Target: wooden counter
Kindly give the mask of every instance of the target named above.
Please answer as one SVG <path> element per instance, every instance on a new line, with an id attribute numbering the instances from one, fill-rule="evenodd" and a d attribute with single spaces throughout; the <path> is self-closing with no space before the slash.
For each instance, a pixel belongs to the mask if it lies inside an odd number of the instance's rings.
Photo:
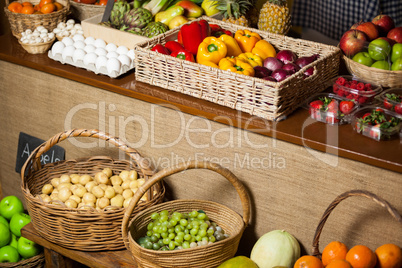
<path id="1" fill-rule="evenodd" d="M 135 81 L 133 71 L 117 79 L 109 78 L 51 60 L 45 55 L 30 55 L 21 48 L 15 38 L 4 34 L 0 39 L 0 103 L 3 110 L 0 114 L 0 145 L 2 149 L 0 156 L 0 177 L 4 195 L 15 194 L 21 196 L 18 175 L 14 170 L 19 131 L 45 140 L 57 133 L 70 128 L 96 128 L 120 137 L 147 157 L 158 169 L 192 159 L 201 159 L 217 162 L 230 169 L 241 179 L 249 190 L 253 205 L 250 227 L 245 231 L 239 251 L 247 255 L 254 242 L 264 233 L 273 229 L 284 229 L 295 235 L 309 253 L 315 229 L 327 205 L 338 195 L 351 189 L 369 190 L 386 199 L 402 212 L 402 156 L 402 143 L 398 140 L 378 142 L 355 133 L 350 125 L 330 126 L 310 120 L 307 110 L 299 109 L 282 122 L 267 121 L 225 107 L 167 90 Z M 350 198 L 337 208 L 326 224 L 321 239 L 322 245 L 334 239 L 341 240 L 350 245 L 361 243 L 374 247 L 385 242 L 400 242 L 402 230 L 387 213 L 370 201 Z M 169 198 L 193 198 L 218 201 L 241 213 L 239 199 L 234 190 L 225 181 L 211 173 L 191 171 L 166 179 L 169 189 Z M 105 154 L 115 157 L 124 157 L 117 150 L 99 142 L 99 146 L 75 140 L 60 143 L 67 153 L 66 159 Z"/>

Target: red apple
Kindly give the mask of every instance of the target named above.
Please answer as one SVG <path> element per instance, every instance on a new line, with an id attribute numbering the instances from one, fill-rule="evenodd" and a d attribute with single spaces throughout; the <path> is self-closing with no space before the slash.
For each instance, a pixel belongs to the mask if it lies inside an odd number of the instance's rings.
<path id="1" fill-rule="evenodd" d="M 391 46 L 392 47 L 396 42 L 396 41 L 386 37 L 380 37 L 376 39 L 382 39 L 387 41 Z"/>
<path id="2" fill-rule="evenodd" d="M 381 15 L 376 16 L 372 21 L 373 24 L 377 25 L 378 29 L 379 27 L 380 35 L 385 36 L 386 36 L 389 31 L 395 27 L 395 24 L 393 20 L 390 16 L 381 14 Z"/>
<path id="3" fill-rule="evenodd" d="M 387 37 L 387 38 L 391 39 L 397 42 L 398 43 L 402 43 L 402 27 L 397 27 L 392 29 L 388 32 Z"/>
<path id="4" fill-rule="evenodd" d="M 379 32 L 376 25 L 374 23 L 370 22 L 366 22 L 362 24 L 361 24 L 356 27 L 356 30 L 359 30 L 363 32 L 368 36 L 369 40 L 370 41 L 378 38 L 379 36 Z"/>
<path id="5" fill-rule="evenodd" d="M 363 32 L 355 29 L 351 29 L 344 33 L 340 40 L 339 46 L 340 48 L 346 56 L 351 57 L 352 57 L 363 49 L 365 43 L 369 41 L 367 35 Z"/>
<path id="6" fill-rule="evenodd" d="M 366 22 L 362 21 L 359 21 L 361 22 L 358 22 L 352 25 L 353 26 L 349 29 L 355 29 L 360 25 Z"/>

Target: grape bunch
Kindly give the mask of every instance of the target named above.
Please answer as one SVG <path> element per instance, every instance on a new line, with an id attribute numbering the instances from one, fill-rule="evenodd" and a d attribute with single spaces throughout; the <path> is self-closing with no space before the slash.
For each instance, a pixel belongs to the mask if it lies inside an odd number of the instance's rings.
<path id="1" fill-rule="evenodd" d="M 155 212 L 150 216 L 152 220 L 147 226 L 147 231 L 146 236 L 142 237 L 137 240 L 138 244 L 146 249 L 161 250 L 161 251 L 193 248 L 198 246 L 207 245 L 226 238 L 230 236 L 224 233 L 224 230 L 214 222 L 211 222 L 205 212 L 201 210 L 194 210 L 189 213 L 182 213 L 175 211 L 171 213 L 167 210 L 163 210 L 159 213 Z"/>

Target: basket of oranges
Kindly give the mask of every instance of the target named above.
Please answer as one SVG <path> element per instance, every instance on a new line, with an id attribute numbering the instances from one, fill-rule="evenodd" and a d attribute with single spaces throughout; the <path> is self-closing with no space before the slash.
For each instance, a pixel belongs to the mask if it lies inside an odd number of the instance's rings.
<path id="1" fill-rule="evenodd" d="M 77 20 L 82 21 L 84 20 L 95 16 L 104 13 L 107 2 L 107 0 L 71 0 L 71 7 L 72 17 Z"/>
<path id="2" fill-rule="evenodd" d="M 384 199 L 368 191 L 362 190 L 351 190 L 340 195 L 327 207 L 316 229 L 313 241 L 312 255 L 306 255 L 299 258 L 294 265 L 295 268 L 306 267 L 307 262 L 312 267 L 341 268 L 363 267 L 365 268 L 384 267 L 397 268 L 402 267 L 402 251 L 398 244 L 388 243 L 379 245 L 375 250 L 367 246 L 362 244 L 349 248 L 341 241 L 332 241 L 326 245 L 321 253 L 319 249 L 319 239 L 324 226 L 330 214 L 339 203 L 349 197 L 355 196 L 368 198 L 386 209 L 402 228 L 402 218 L 397 209 Z"/>
<path id="3" fill-rule="evenodd" d="M 70 11 L 70 4 L 69 0 L 20 0 L 9 2 L 9 0 L 5 0 L 6 4 L 4 10 L 9 22 L 12 34 L 19 39 L 21 37 L 21 33 L 28 29 L 32 30 L 39 26 L 44 26 L 49 31 L 51 31 L 57 27 L 58 23 L 66 20 L 66 18 Z"/>

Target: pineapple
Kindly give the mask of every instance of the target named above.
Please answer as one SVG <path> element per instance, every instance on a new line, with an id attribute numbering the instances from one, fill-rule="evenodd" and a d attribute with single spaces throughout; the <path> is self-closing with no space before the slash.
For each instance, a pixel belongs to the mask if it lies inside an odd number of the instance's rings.
<path id="1" fill-rule="evenodd" d="M 250 1 L 251 0 L 217 0 L 216 7 L 220 12 L 223 16 L 223 17 L 222 21 L 230 23 L 247 27 L 250 27 L 250 21 L 246 18 L 246 14 L 248 10 L 252 5 Z"/>
<path id="2" fill-rule="evenodd" d="M 286 34 L 289 30 L 291 26 L 291 18 L 288 6 L 286 0 L 268 0 L 263 6 L 260 11 L 258 23 L 258 29 L 261 30 L 279 34 Z"/>

